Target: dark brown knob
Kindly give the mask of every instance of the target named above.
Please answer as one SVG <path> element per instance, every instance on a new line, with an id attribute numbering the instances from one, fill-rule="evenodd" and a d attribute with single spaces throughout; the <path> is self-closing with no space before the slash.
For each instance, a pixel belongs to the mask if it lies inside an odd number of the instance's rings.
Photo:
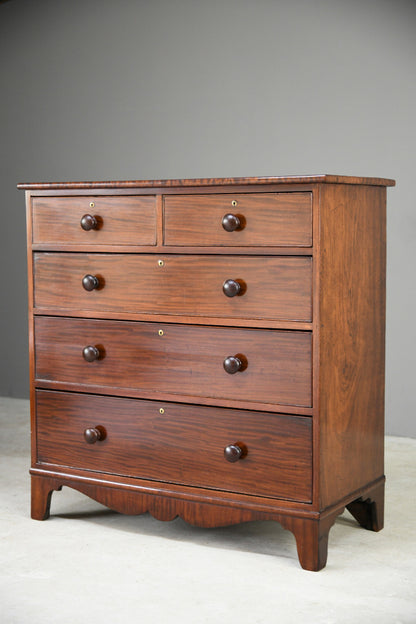
<path id="1" fill-rule="evenodd" d="M 232 232 L 240 228 L 241 224 L 239 217 L 235 215 L 231 214 L 227 214 L 223 217 L 222 222 L 222 226 L 226 231 L 231 232 Z"/>
<path id="2" fill-rule="evenodd" d="M 229 279 L 224 282 L 223 287 L 223 291 L 226 296 L 230 298 L 240 294 L 241 288 L 241 286 L 239 282 L 235 280 Z"/>
<path id="3" fill-rule="evenodd" d="M 234 443 L 225 447 L 224 452 L 224 456 L 226 460 L 232 463 L 236 462 L 240 459 L 245 455 L 244 450 L 238 443 Z"/>
<path id="4" fill-rule="evenodd" d="M 95 426 L 97 427 L 89 428 L 85 429 L 84 433 L 84 437 L 85 441 L 89 444 L 93 444 L 97 442 L 105 439 L 106 435 L 106 430 L 101 426 Z"/>
<path id="5" fill-rule="evenodd" d="M 89 214 L 85 214 L 81 219 L 80 224 L 83 230 L 87 231 L 97 229 L 98 225 L 98 221 L 97 221 L 96 217 L 93 216 Z"/>
<path id="6" fill-rule="evenodd" d="M 97 277 L 89 274 L 86 274 L 82 280 L 82 284 L 84 289 L 88 291 L 91 291 L 98 288 L 99 286 L 99 281 Z"/>
<path id="7" fill-rule="evenodd" d="M 235 356 L 229 356 L 224 360 L 223 365 L 224 368 L 226 372 L 230 374 L 234 374 L 239 371 L 240 371 L 243 365 L 242 361 L 239 357 Z"/>
<path id="8" fill-rule="evenodd" d="M 83 350 L 83 358 L 88 362 L 92 362 L 100 358 L 100 352 L 98 348 L 94 346 L 86 346 Z"/>

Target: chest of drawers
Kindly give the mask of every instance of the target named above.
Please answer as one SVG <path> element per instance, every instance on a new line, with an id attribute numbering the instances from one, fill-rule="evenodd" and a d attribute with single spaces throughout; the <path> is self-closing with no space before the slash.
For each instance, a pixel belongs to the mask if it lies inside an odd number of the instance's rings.
<path id="1" fill-rule="evenodd" d="M 385 235 L 386 187 L 395 184 L 387 179 L 320 176 L 85 183 L 20 184 L 27 194 L 32 445 L 32 518 L 47 519 L 52 492 L 68 485 L 121 513 L 138 514 L 148 511 L 161 521 L 180 517 L 201 527 L 222 526 L 251 520 L 274 519 L 294 533 L 301 567 L 317 571 L 326 565 L 328 532 L 345 506 L 364 528 L 377 531 L 383 527 L 384 487 L 383 445 L 384 399 Z"/>

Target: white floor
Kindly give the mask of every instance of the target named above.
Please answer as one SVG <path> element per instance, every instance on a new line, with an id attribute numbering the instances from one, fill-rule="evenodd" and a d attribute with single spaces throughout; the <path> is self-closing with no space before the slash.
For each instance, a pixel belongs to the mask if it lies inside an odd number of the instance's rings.
<path id="1" fill-rule="evenodd" d="M 29 509 L 29 410 L 28 401 L 0 398 L 0 624 L 154 623 L 158 624 L 231 622 L 285 624 L 416 624 L 416 439 L 386 438 L 386 461 L 387 491 L 385 527 L 379 534 L 361 529 L 347 512 L 339 518 L 330 533 L 327 568 L 317 573 L 304 571 L 299 567 L 293 535 L 273 522 L 260 522 L 219 529 L 197 529 L 178 519 L 169 523 L 160 522 L 147 515 L 131 517 L 117 514 L 67 487 L 53 494 L 50 519 L 44 523 L 31 520 Z"/>

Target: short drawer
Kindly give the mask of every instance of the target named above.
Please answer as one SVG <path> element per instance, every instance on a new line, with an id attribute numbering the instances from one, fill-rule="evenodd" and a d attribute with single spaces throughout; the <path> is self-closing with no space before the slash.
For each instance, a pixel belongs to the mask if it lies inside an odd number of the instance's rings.
<path id="1" fill-rule="evenodd" d="M 34 253 L 34 299 L 36 308 L 45 309 L 108 311 L 119 313 L 182 315 L 194 317 L 289 320 L 294 321 L 310 321 L 312 317 L 312 261 L 311 257 L 206 256 L 196 256 L 119 254 L 43 253 Z M 89 292 L 83 286 L 83 278 L 88 275 L 98 278 L 98 287 Z M 240 292 L 234 296 L 228 296 L 224 293 L 230 280 L 238 285 Z"/>
<path id="2" fill-rule="evenodd" d="M 311 388 L 311 332 L 245 329 L 137 322 L 75 319 L 39 316 L 35 320 L 36 383 L 48 382 L 57 387 L 61 384 L 87 387 L 94 387 L 94 391 L 119 394 L 133 389 L 138 397 L 141 392 L 154 392 L 160 395 L 174 394 L 188 401 L 198 396 L 238 401 L 310 407 L 312 403 Z M 95 361 L 86 361 L 83 354 L 86 347 L 92 347 L 98 351 L 89 350 L 91 356 L 96 355 Z M 239 360 L 241 367 L 235 372 L 226 372 L 224 367 L 237 368 Z"/>
<path id="3" fill-rule="evenodd" d="M 75 196 L 73 197 L 33 197 L 32 202 L 32 244 L 71 245 L 83 245 L 87 246 L 104 245 L 156 245 L 156 200 L 154 196 Z"/>
<path id="4" fill-rule="evenodd" d="M 210 195 L 164 196 L 164 241 L 165 245 L 225 246 L 291 246 L 310 247 L 312 243 L 312 194 L 308 192 L 293 192 L 287 193 L 218 194 Z M 226 216 L 236 217 L 238 221 Z"/>
<path id="5" fill-rule="evenodd" d="M 241 493 L 306 502 L 311 502 L 312 484 L 312 435 L 311 418 L 186 405 L 62 392 L 36 391 L 36 406 L 37 462 L 93 471 Z M 224 449 L 237 443 L 243 451 L 242 458 L 232 463 L 225 459 Z M 98 428 L 103 439 L 88 444 L 84 437 L 84 431 Z"/>

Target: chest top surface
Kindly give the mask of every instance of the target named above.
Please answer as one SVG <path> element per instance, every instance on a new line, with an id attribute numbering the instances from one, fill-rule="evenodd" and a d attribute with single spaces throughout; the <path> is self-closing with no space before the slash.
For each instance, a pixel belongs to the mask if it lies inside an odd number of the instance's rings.
<path id="1" fill-rule="evenodd" d="M 395 186 L 395 181 L 391 179 L 372 177 L 343 176 L 324 174 L 304 175 L 245 177 L 213 178 L 185 179 L 146 180 L 124 181 L 45 182 L 35 183 L 18 183 L 18 189 L 29 190 L 89 189 L 110 188 L 147 188 L 194 187 L 254 185 L 289 184 L 327 183 L 377 186 Z"/>

